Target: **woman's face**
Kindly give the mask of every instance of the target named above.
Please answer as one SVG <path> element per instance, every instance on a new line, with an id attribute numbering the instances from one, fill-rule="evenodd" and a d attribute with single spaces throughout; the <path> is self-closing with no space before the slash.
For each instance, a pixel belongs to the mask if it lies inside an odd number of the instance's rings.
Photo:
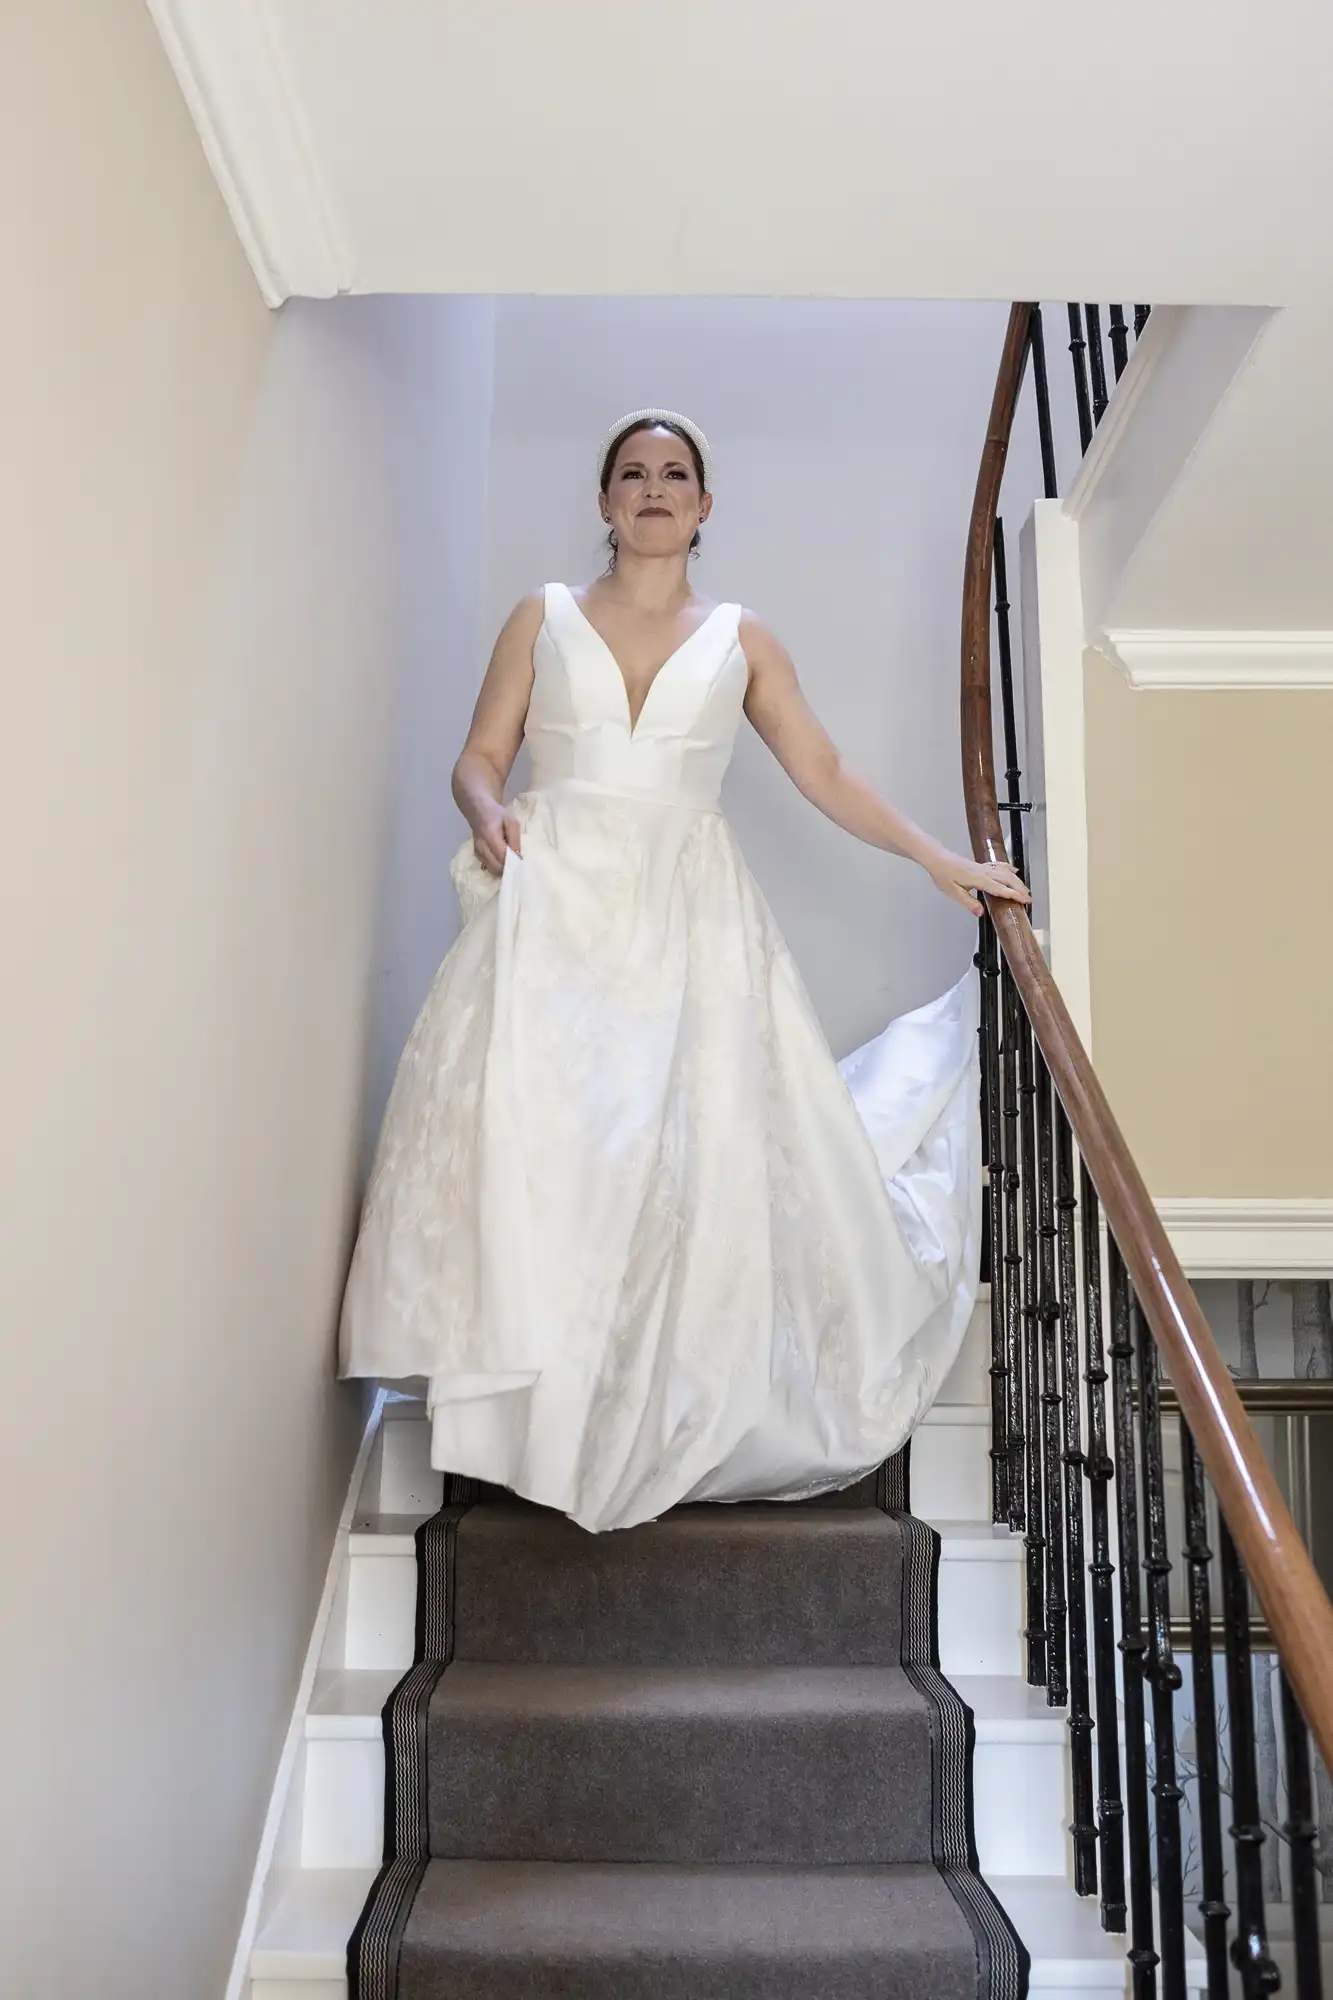
<path id="1" fill-rule="evenodd" d="M 660 557 L 686 553 L 697 529 L 711 511 L 712 495 L 702 493 L 690 449 L 674 432 L 659 426 L 633 432 L 618 448 L 605 495 L 601 496 L 602 517 L 616 533 L 618 551 Z"/>

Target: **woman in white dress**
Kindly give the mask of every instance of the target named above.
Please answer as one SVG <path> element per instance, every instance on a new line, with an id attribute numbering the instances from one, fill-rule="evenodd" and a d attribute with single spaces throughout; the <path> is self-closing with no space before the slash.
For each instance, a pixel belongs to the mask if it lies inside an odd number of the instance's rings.
<path id="1" fill-rule="evenodd" d="M 796 969 L 717 800 L 743 713 L 807 799 L 853 836 L 920 864 L 944 895 L 978 912 L 977 890 L 1028 900 L 1019 877 L 944 849 L 849 768 L 806 702 L 788 652 L 748 609 L 696 598 L 686 568 L 713 502 L 709 444 L 678 412 L 636 411 L 611 427 L 599 451 L 600 505 L 612 555 L 607 573 L 579 591 L 555 582 L 517 604 L 498 638 L 454 776 L 454 794 L 473 831 L 451 864 L 465 925 L 440 967 L 405 1048 L 384 1118 L 342 1309 L 342 1374 L 426 1378 L 435 1465 L 509 1487 L 594 1531 L 635 1524 L 685 1500 L 806 1497 L 853 1481 L 897 1449 L 929 1406 L 958 1351 L 976 1293 L 981 1186 L 974 975 L 836 1064 Z M 531 785 L 506 805 L 503 791 L 522 741 L 531 751 Z"/>

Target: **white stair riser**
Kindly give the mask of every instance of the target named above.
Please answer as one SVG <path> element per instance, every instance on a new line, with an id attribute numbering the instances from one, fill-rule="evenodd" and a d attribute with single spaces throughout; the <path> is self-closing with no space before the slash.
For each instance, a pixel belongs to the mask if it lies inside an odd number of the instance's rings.
<path id="1" fill-rule="evenodd" d="M 1021 1742 L 991 1741 L 984 1738 L 977 1743 L 974 1766 L 974 1799 L 977 1843 L 982 1871 L 1000 1874 L 1064 1874 L 1067 1870 L 1065 1753 L 1062 1739 Z M 341 1737 L 310 1740 L 307 1745 L 300 1863 L 307 1868 L 373 1868 L 382 1860 L 384 1817 L 384 1757 L 382 1737 Z"/>
<path id="2" fill-rule="evenodd" d="M 335 1869 L 377 1867 L 383 1859 L 385 1808 L 385 1763 L 382 1737 L 313 1740 L 307 1743 L 301 1834 L 301 1865 L 306 1868 Z"/>
<path id="3" fill-rule="evenodd" d="M 1068 1875 L 1070 1868 L 1066 1746 L 1061 1736 L 1049 1741 L 977 1741 L 974 1759 L 974 1815 L 979 1864 L 983 1875 Z"/>
<path id="4" fill-rule="evenodd" d="M 980 1407 L 939 1404 L 912 1438 L 911 1477 L 913 1509 L 924 1519 L 988 1520 L 990 1505 L 989 1434 Z M 424 1418 L 399 1418 L 383 1425 L 381 1455 L 369 1478 L 362 1504 L 366 1511 L 387 1514 L 418 1514 L 432 1511 L 441 1503 L 443 1475 L 429 1465 L 430 1429 Z"/>
<path id="5" fill-rule="evenodd" d="M 949 1556 L 947 1543 L 939 1568 L 938 1611 L 940 1666 L 944 1675 L 994 1674 L 1020 1676 L 1026 1672 L 1021 1628 L 1023 1615 L 1021 1564 L 1006 1550 L 1004 1559 Z"/>
<path id="6" fill-rule="evenodd" d="M 913 1510 L 925 1520 L 988 1520 L 990 1507 L 990 1470 L 987 1432 L 970 1419 L 952 1423 L 949 1409 L 939 1409 L 914 1435 L 911 1452 L 911 1489 Z M 441 1504 L 443 1475 L 429 1466 L 429 1426 L 424 1422 L 399 1421 L 387 1427 L 379 1476 L 380 1490 L 366 1510 L 386 1514 L 420 1514 L 432 1511 Z"/>
<path id="7" fill-rule="evenodd" d="M 342 1660 L 325 1662 L 354 1669 L 406 1669 L 413 1662 L 414 1648 L 417 1570 L 415 1554 L 361 1554 L 354 1549 L 349 1555 L 347 1614 Z"/>
<path id="8" fill-rule="evenodd" d="M 912 1437 L 910 1460 L 910 1494 L 913 1513 L 927 1521 L 989 1521 L 990 1514 L 989 1428 L 974 1421 L 972 1410 L 958 1410 L 954 1422 L 948 1409 L 938 1407 Z"/>
<path id="9" fill-rule="evenodd" d="M 378 1473 L 378 1488 L 373 1500 L 367 1499 L 372 1511 L 388 1514 L 424 1514 L 438 1509 L 443 1498 L 443 1474 L 430 1465 L 430 1427 L 423 1414 L 411 1417 L 397 1416 L 385 1422 L 381 1429 L 382 1449 Z"/>

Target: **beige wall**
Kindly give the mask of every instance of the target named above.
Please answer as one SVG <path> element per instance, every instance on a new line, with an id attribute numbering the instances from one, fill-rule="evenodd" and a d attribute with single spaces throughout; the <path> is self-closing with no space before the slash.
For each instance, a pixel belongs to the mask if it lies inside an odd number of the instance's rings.
<path id="1" fill-rule="evenodd" d="M 1098 1072 L 1155 1197 L 1333 1197 L 1333 932 L 1330 928 L 1327 806 L 1333 757 L 1333 696 L 1326 692 L 1136 692 L 1099 653 L 1087 653 L 1085 679 L 1093 1033 Z"/>
<path id="2" fill-rule="evenodd" d="M 0 191 L 7 296 L 0 320 L 0 653 L 5 717 L 0 743 L 0 1121 L 3 1131 L 0 1454 L 5 1476 L 0 1662 L 0 1989 L 21 2000 L 219 2000 L 260 1826 L 362 1419 L 360 1391 L 334 1387 L 331 1343 L 353 1207 L 391 678 L 402 646 L 395 510 L 420 483 L 411 461 L 427 374 L 429 302 L 365 302 L 267 313 L 261 303 L 146 12 L 133 0 L 20 0 L 6 12 L 0 107 L 8 167 Z"/>

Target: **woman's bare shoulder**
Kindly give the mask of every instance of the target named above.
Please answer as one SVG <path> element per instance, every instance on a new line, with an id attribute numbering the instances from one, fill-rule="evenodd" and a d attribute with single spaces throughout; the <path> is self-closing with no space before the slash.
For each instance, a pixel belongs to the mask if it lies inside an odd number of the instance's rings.
<path id="1" fill-rule="evenodd" d="M 512 630 L 517 634 L 530 631 L 534 635 L 545 614 L 545 591 L 544 586 L 525 593 L 515 602 L 506 619 L 502 630 L 507 633 Z"/>
<path id="2" fill-rule="evenodd" d="M 738 638 L 751 665 L 760 665 L 789 657 L 781 641 L 768 623 L 749 607 L 741 605 L 738 623 Z"/>
<path id="3" fill-rule="evenodd" d="M 488 674 L 492 682 L 505 681 L 515 676 L 527 682 L 532 677 L 534 646 L 545 615 L 543 590 L 526 593 L 518 599 L 508 614 L 494 642 Z"/>

